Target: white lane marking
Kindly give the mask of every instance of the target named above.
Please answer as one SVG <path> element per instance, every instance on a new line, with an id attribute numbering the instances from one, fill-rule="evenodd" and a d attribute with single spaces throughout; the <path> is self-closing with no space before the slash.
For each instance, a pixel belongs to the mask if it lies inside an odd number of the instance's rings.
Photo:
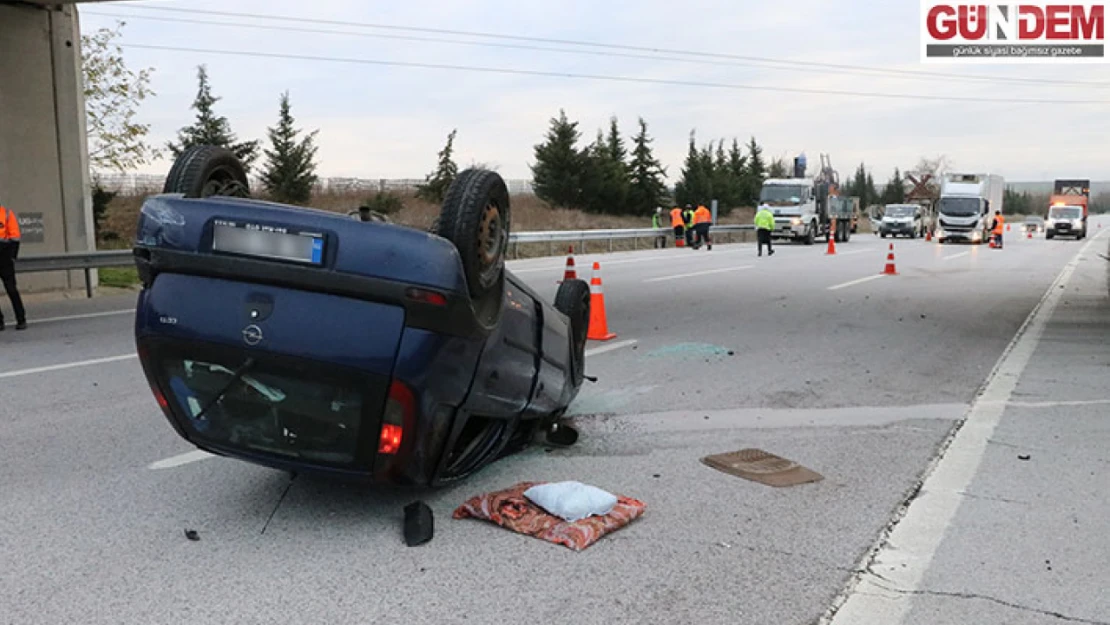
<path id="1" fill-rule="evenodd" d="M 26 369 L 4 372 L 0 372 L 0 379 L 16 377 L 67 369 L 79 367 L 96 365 L 133 359 L 137 358 L 137 354 L 126 354 L 124 355 L 94 359 Z"/>
<path id="2" fill-rule="evenodd" d="M 856 249 L 843 252 L 837 251 L 836 256 L 846 256 L 855 254 L 866 253 L 870 253 L 876 251 L 873 249 Z"/>
<path id="3" fill-rule="evenodd" d="M 202 450 L 196 450 L 181 454 L 157 461 L 149 465 L 148 469 L 156 470 L 176 467 L 214 457 L 214 455 Z"/>
<path id="4" fill-rule="evenodd" d="M 642 282 L 649 283 L 665 281 L 699 276 L 750 269 L 755 265 L 745 265 L 743 266 L 706 270 L 692 273 L 679 274 L 647 279 Z"/>
<path id="5" fill-rule="evenodd" d="M 603 266 L 616 265 L 646 262 L 656 260 L 689 260 L 701 257 L 704 261 L 705 256 L 700 256 L 677 254 L 657 255 L 631 259 L 609 260 L 596 260 Z M 513 274 L 532 273 L 546 271 L 557 271 L 565 269 L 565 258 L 564 263 L 558 266 L 544 267 L 532 267 L 519 269 L 511 268 Z M 583 260 L 580 265 L 576 257 L 575 269 L 583 268 L 588 271 L 592 266 L 594 260 Z M 720 250 L 719 254 L 736 253 L 747 250 L 738 249 Z M 719 253 L 713 253 L 714 257 Z"/>
<path id="6" fill-rule="evenodd" d="M 885 277 L 885 274 L 878 274 L 870 276 L 827 287 L 827 290 L 836 290 L 864 283 L 873 280 Z"/>
<path id="7" fill-rule="evenodd" d="M 1074 400 L 1052 401 L 1009 401 L 1005 402 L 1005 406 L 1028 408 L 1074 407 L 1102 405 L 1110 404 L 1110 399 L 1099 399 L 1097 400 Z M 981 402 L 985 404 L 998 402 Z"/>
<path id="8" fill-rule="evenodd" d="M 86 319 L 102 317 L 115 316 L 126 314 L 135 314 L 135 309 L 128 309 L 126 310 L 121 310 L 82 314 L 54 317 L 39 319 L 29 319 L 28 324 L 46 323 L 64 321 Z"/>
<path id="9" fill-rule="evenodd" d="M 1097 234 L 1068 263 L 1027 318 L 989 375 L 979 397 L 972 405 L 965 419 L 924 472 L 925 478 L 919 491 L 906 508 L 900 519 L 896 516 L 892 523 L 864 558 L 857 570 L 866 572 L 854 577 L 850 586 L 830 609 L 834 616 L 822 618 L 821 623 L 863 625 L 899 625 L 903 622 L 914 594 L 919 588 L 971 481 L 977 473 L 984 452 L 1022 373 L 1028 364 L 1065 290 L 1060 287 L 1066 284 L 1082 257 L 1091 245 L 1100 238 Z"/>
<path id="10" fill-rule="evenodd" d="M 631 346 L 638 342 L 634 339 L 633 339 L 623 341 L 584 350 L 587 357 L 599 355 L 604 353 Z"/>
<path id="11" fill-rule="evenodd" d="M 963 252 L 959 253 L 953 255 L 942 257 L 942 260 L 949 260 L 969 255 L 972 252 L 968 251 Z"/>

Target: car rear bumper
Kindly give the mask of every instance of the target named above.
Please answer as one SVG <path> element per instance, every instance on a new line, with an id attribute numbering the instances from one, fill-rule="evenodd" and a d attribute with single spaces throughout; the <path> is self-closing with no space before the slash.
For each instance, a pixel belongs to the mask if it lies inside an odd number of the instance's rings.
<path id="1" fill-rule="evenodd" d="M 468 295 L 429 289 L 419 285 L 310 267 L 304 267 L 247 258 L 222 256 L 159 248 L 136 247 L 133 251 L 141 284 L 148 289 L 160 272 L 216 278 L 296 289 L 400 306 L 405 309 L 405 326 L 466 338 L 479 338 L 489 333 L 479 322 Z M 442 305 L 430 302 L 427 293 L 433 293 L 442 297 Z"/>

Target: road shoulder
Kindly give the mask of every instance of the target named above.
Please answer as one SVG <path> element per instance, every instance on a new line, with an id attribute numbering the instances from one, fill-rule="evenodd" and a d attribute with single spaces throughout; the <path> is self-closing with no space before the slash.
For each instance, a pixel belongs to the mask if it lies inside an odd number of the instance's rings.
<path id="1" fill-rule="evenodd" d="M 1110 361 L 1110 308 L 1107 304 L 1106 262 L 1098 255 L 1106 245 L 1105 237 L 1095 237 L 1080 247 L 1005 352 L 964 421 L 956 429 L 916 493 L 888 527 L 842 597 L 832 607 L 822 623 L 864 625 L 951 622 L 996 622 L 999 614 L 1019 613 L 1034 619 L 1065 619 L 1088 623 L 1110 622 L 1110 605 L 1104 597 L 1105 561 L 1096 555 L 1106 552 L 1110 539 L 1097 529 L 1110 510 L 1099 490 L 1107 457 L 1097 443 L 1107 436 L 1105 368 Z"/>

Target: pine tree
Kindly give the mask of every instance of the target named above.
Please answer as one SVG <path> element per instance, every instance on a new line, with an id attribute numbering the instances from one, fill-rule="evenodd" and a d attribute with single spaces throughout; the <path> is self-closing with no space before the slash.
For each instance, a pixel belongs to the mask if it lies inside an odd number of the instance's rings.
<path id="1" fill-rule="evenodd" d="M 768 169 L 768 178 L 782 178 L 793 177 L 793 172 L 787 168 L 785 161 L 780 158 L 776 158 L 771 163 Z"/>
<path id="2" fill-rule="evenodd" d="M 598 129 L 596 140 L 584 150 L 582 156 L 584 164 L 582 176 L 582 206 L 591 213 L 619 214 L 628 212 L 627 202 L 630 182 L 630 176 L 626 160 L 627 154 L 614 117 L 611 121 L 608 136 Z"/>
<path id="3" fill-rule="evenodd" d="M 748 155 L 747 168 L 744 185 L 746 203 L 753 205 L 758 204 L 762 184 L 766 176 L 766 168 L 762 157 L 763 151 L 752 135 L 747 145 Z"/>
<path id="4" fill-rule="evenodd" d="M 696 132 L 692 130 L 690 134 L 688 152 L 681 175 L 682 177 L 676 185 L 676 203 L 683 205 L 688 204 L 695 205 L 700 202 L 706 197 L 712 194 L 712 155 L 708 154 L 708 164 L 707 159 L 708 149 L 698 150 L 696 146 Z"/>
<path id="5" fill-rule="evenodd" d="M 896 166 L 893 175 L 886 185 L 882 193 L 881 198 L 882 203 L 887 204 L 892 204 L 903 203 L 905 200 L 905 191 L 904 184 L 899 170 Z"/>
<path id="6" fill-rule="evenodd" d="M 734 138 L 728 156 L 728 160 L 729 178 L 733 187 L 734 196 L 733 198 L 734 206 L 741 206 L 747 204 L 749 200 L 746 183 L 747 169 L 747 157 L 743 152 L 736 138 Z"/>
<path id="7" fill-rule="evenodd" d="M 666 176 L 666 171 L 655 157 L 650 145 L 653 139 L 648 136 L 646 123 L 641 117 L 638 121 L 640 129 L 633 141 L 634 146 L 630 166 L 630 181 L 628 199 L 628 211 L 637 215 L 648 215 L 657 207 L 669 203 L 666 186 L 662 179 Z"/>
<path id="8" fill-rule="evenodd" d="M 315 173 L 316 166 L 314 159 L 317 149 L 313 142 L 319 130 L 314 130 L 298 140 L 299 131 L 295 128 L 289 100 L 289 94 L 286 92 L 281 95 L 278 125 L 267 130 L 272 149 L 264 150 L 266 161 L 261 177 L 261 183 L 276 201 L 305 204 L 310 198 L 312 190 L 318 179 Z"/>
<path id="9" fill-rule="evenodd" d="M 426 175 L 425 184 L 419 185 L 416 194 L 419 198 L 436 203 L 442 202 L 448 189 L 458 173 L 458 167 L 452 159 L 453 151 L 453 143 L 458 129 L 454 129 L 449 133 L 445 147 L 438 154 L 437 168 L 433 173 Z"/>
<path id="10" fill-rule="evenodd" d="M 717 199 L 721 205 L 734 208 L 734 185 L 730 174 L 728 160 L 724 145 L 724 139 L 719 139 L 713 153 L 712 170 L 712 196 L 706 199 L 704 203 L 707 207 L 712 199 Z"/>
<path id="11" fill-rule="evenodd" d="M 580 152 L 575 148 L 580 136 L 577 122 L 569 122 L 564 111 L 560 110 L 559 118 L 553 118 L 545 142 L 534 146 L 535 164 L 530 166 L 533 176 L 533 188 L 537 197 L 557 207 L 577 208 L 582 206 L 582 187 L 584 167 L 584 155 L 588 150 Z"/>
<path id="12" fill-rule="evenodd" d="M 873 180 L 872 175 L 869 171 L 866 176 L 866 196 L 870 204 L 871 203 L 876 203 L 881 201 Z"/>
<path id="13" fill-rule="evenodd" d="M 178 145 L 167 141 L 167 147 L 175 158 L 187 149 L 196 145 L 215 145 L 229 149 L 241 160 L 245 168 L 249 171 L 251 164 L 257 159 L 260 142 L 256 140 L 239 142 L 231 129 L 227 118 L 215 115 L 212 106 L 222 98 L 212 96 L 205 65 L 199 65 L 197 74 L 199 83 L 197 94 L 191 108 L 197 112 L 196 122 L 191 126 L 181 128 L 178 133 Z"/>
<path id="14" fill-rule="evenodd" d="M 609 132 L 606 141 L 605 161 L 604 166 L 606 170 L 605 185 L 602 191 L 605 208 L 598 212 L 615 213 L 627 213 L 631 211 L 627 205 L 630 186 L 630 172 L 627 160 L 627 152 L 624 141 L 619 132 L 617 117 L 613 116 L 610 120 Z"/>

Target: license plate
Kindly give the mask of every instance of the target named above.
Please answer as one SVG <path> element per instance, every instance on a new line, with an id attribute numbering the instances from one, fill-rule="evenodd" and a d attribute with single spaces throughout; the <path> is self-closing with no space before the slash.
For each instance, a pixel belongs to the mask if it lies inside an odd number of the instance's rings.
<path id="1" fill-rule="evenodd" d="M 212 247 L 213 251 L 231 254 L 282 260 L 315 265 L 321 265 L 323 261 L 324 237 L 323 233 L 298 231 L 283 227 L 244 222 L 218 220 L 214 223 L 213 242 Z"/>

